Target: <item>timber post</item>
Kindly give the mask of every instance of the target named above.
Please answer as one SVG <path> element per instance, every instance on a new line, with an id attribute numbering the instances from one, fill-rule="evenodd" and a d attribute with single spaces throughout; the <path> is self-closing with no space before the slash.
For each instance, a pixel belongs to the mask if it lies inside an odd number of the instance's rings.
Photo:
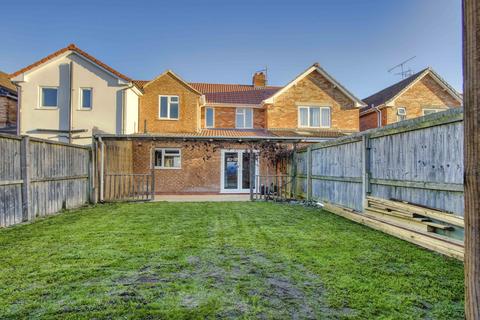
<path id="1" fill-rule="evenodd" d="M 368 135 L 363 135 L 362 138 L 362 211 L 364 211 L 368 204 L 367 196 L 370 194 L 370 139 Z"/>
<path id="2" fill-rule="evenodd" d="M 313 192 L 312 191 L 312 148 L 310 145 L 307 149 L 307 201 L 311 201 Z"/>
<path id="3" fill-rule="evenodd" d="M 480 3 L 476 0 L 463 0 L 463 70 L 464 84 L 464 159 L 465 215 L 465 255 L 464 259 L 465 273 L 465 315 L 468 320 L 480 319 L 480 201 L 479 197 L 480 185 L 480 86 Z"/>
<path id="4" fill-rule="evenodd" d="M 22 222 L 28 221 L 32 219 L 30 205 L 30 200 L 31 196 L 30 191 L 30 152 L 29 148 L 30 142 L 30 138 L 27 136 L 23 136 L 21 142 L 21 148 L 20 152 L 21 160 L 20 158 L 21 166 L 22 188 L 21 187 L 22 201 Z"/>

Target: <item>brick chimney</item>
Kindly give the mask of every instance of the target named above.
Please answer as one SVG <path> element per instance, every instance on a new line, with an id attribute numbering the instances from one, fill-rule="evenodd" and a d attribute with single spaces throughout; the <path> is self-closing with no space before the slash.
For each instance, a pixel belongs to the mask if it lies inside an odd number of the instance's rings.
<path id="1" fill-rule="evenodd" d="M 255 72 L 252 79 L 252 83 L 254 87 L 265 87 L 267 83 L 266 74 L 262 71 L 258 71 L 260 72 Z"/>

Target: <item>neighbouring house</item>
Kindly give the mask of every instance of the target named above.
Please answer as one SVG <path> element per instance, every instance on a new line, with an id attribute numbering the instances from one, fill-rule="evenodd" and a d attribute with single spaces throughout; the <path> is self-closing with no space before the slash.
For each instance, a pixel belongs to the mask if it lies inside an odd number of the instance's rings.
<path id="1" fill-rule="evenodd" d="M 362 100 L 367 105 L 360 110 L 360 131 L 380 127 L 403 120 L 419 117 L 432 113 L 446 110 L 450 108 L 461 107 L 463 103 L 462 96 L 432 69 L 429 67 Z"/>
<path id="2" fill-rule="evenodd" d="M 138 103 L 141 92 L 133 83 L 131 79 L 90 55 L 72 44 L 10 75 L 11 81 L 19 87 L 19 117 L 18 121 L 19 133 L 37 137 L 81 144 L 91 144 L 93 135 L 99 133 L 122 134 L 132 134 L 138 131 Z"/>
<path id="3" fill-rule="evenodd" d="M 279 171 L 273 164 L 267 151 L 273 148 L 275 152 L 291 148 L 295 145 L 328 140 L 359 131 L 359 108 L 365 105 L 316 63 L 303 72 L 286 86 L 269 86 L 264 72 L 255 73 L 250 85 L 187 82 L 170 70 L 150 81 L 134 81 L 142 91 L 139 112 L 140 134 L 119 136 L 101 135 L 102 143 L 109 143 L 115 148 L 105 150 L 118 150 L 120 145 L 131 154 L 131 170 L 136 174 L 149 173 L 153 168 L 155 175 L 155 189 L 157 193 L 242 193 L 249 192 L 252 176 L 274 174 Z M 255 165 L 250 164 L 250 152 L 259 153 Z M 258 187 L 256 182 L 253 187 Z"/>
<path id="4" fill-rule="evenodd" d="M 10 80 L 8 74 L 0 71 L 0 132 L 4 133 L 17 134 L 17 87 Z"/>

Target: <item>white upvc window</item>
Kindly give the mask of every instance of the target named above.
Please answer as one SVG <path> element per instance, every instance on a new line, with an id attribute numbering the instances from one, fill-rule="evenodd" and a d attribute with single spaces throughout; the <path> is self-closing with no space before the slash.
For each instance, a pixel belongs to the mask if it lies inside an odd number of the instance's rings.
<path id="1" fill-rule="evenodd" d="M 252 129 L 253 127 L 253 109 L 251 108 L 236 108 L 236 128 L 241 129 Z"/>
<path id="2" fill-rule="evenodd" d="M 159 97 L 159 117 L 160 119 L 171 120 L 178 120 L 179 118 L 179 96 L 161 95 Z"/>
<path id="3" fill-rule="evenodd" d="M 298 127 L 303 128 L 331 128 L 331 107 L 304 106 L 298 106 Z"/>
<path id="4" fill-rule="evenodd" d="M 205 127 L 208 128 L 214 128 L 215 124 L 215 119 L 214 121 L 215 115 L 214 108 L 208 107 L 206 107 L 205 110 Z"/>
<path id="5" fill-rule="evenodd" d="M 439 112 L 445 111 L 446 109 L 437 108 L 433 107 L 426 107 L 428 108 L 423 108 L 422 111 L 423 115 L 426 115 Z"/>
<path id="6" fill-rule="evenodd" d="M 157 169 L 181 169 L 181 150 L 174 148 L 156 148 L 154 151 L 154 167 Z"/>
<path id="7" fill-rule="evenodd" d="M 40 91 L 39 107 L 41 108 L 48 109 L 54 109 L 58 108 L 58 87 L 50 86 L 42 86 L 39 91 Z"/>
<path id="8" fill-rule="evenodd" d="M 397 110 L 397 121 L 402 121 L 407 119 L 407 112 L 405 107 L 398 107 Z"/>
<path id="9" fill-rule="evenodd" d="M 93 94 L 93 89 L 91 88 L 80 88 L 79 93 L 79 100 L 80 98 L 79 105 L 79 109 L 82 110 L 91 110 L 92 108 Z"/>

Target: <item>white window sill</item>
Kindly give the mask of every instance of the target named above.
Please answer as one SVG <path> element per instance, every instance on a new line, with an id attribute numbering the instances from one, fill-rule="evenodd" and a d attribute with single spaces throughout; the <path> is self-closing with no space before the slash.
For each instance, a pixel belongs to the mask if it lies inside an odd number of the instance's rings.
<path id="1" fill-rule="evenodd" d="M 57 105 L 57 107 L 46 107 L 41 106 L 34 108 L 37 110 L 57 110 L 59 109 Z"/>
<path id="2" fill-rule="evenodd" d="M 169 121 L 177 121 L 180 119 L 176 118 L 177 119 L 173 118 L 159 118 L 156 120 L 160 120 L 164 121 L 162 120 Z"/>

